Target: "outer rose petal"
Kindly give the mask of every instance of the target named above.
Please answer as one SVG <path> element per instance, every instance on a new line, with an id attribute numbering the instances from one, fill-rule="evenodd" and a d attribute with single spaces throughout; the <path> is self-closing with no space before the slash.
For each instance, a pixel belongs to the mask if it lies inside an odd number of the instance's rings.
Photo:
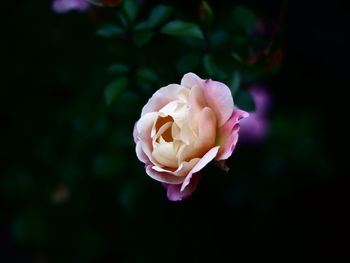
<path id="1" fill-rule="evenodd" d="M 230 89 L 224 84 L 220 82 L 209 79 L 205 81 L 203 88 L 206 99 L 209 106 L 216 113 L 218 124 L 218 128 L 225 124 L 232 114 L 233 113 L 234 105 L 232 95 Z"/>
<path id="2" fill-rule="evenodd" d="M 193 192 L 197 187 L 199 180 L 200 176 L 198 172 L 197 174 L 193 174 L 192 179 L 190 183 L 183 192 L 182 190 L 181 192 L 181 184 L 169 184 L 163 183 L 163 185 L 167 190 L 167 196 L 168 200 L 173 201 L 179 201 L 188 198 Z"/>
<path id="3" fill-rule="evenodd" d="M 216 121 L 214 112 L 208 107 L 204 107 L 201 111 L 198 122 L 199 132 L 198 136 L 195 142 L 191 144 L 185 146 L 179 156 L 180 161 L 185 161 L 192 158 L 199 158 L 202 156 L 210 149 L 215 145 L 216 131 Z"/>
<path id="4" fill-rule="evenodd" d="M 186 87 L 190 89 L 195 86 L 203 87 L 202 86 L 205 80 L 202 79 L 195 74 L 191 72 L 184 75 L 181 81 L 181 86 L 182 86 Z"/>
<path id="5" fill-rule="evenodd" d="M 153 169 L 152 166 L 154 165 L 147 165 L 146 168 L 146 173 L 152 178 L 160 182 L 171 184 L 181 184 L 184 180 L 185 177 L 177 176 L 169 173 L 159 172 Z"/>
<path id="6" fill-rule="evenodd" d="M 194 86 L 198 86 L 202 88 L 207 103 L 210 108 L 212 108 L 216 115 L 218 123 L 218 127 L 220 127 L 229 119 L 232 114 L 234 107 L 232 96 L 230 89 L 224 84 L 220 82 L 211 80 L 204 80 L 200 78 L 194 73 L 188 73 L 183 76 L 181 81 L 181 85 L 189 88 L 193 88 Z"/>
<path id="7" fill-rule="evenodd" d="M 238 132 L 240 127 L 238 121 L 243 118 L 249 117 L 249 113 L 246 112 L 241 110 L 235 110 L 232 115 L 230 119 L 225 123 L 225 125 L 220 128 L 218 135 L 218 143 L 221 147 L 221 148 L 218 155 L 217 154 L 216 160 L 224 160 L 230 157 L 232 153 L 233 152 L 238 139 Z"/>
<path id="8" fill-rule="evenodd" d="M 152 169 L 158 172 L 174 175 L 178 177 L 182 177 L 183 179 L 184 180 L 187 175 L 192 168 L 197 164 L 200 159 L 199 158 L 195 158 L 188 162 L 182 162 L 178 168 L 177 170 L 173 171 L 167 170 L 167 169 L 156 166 L 153 166 Z M 169 183 L 171 182 L 166 182 L 165 180 L 165 183 Z"/>
<path id="9" fill-rule="evenodd" d="M 141 147 L 142 151 L 146 154 L 148 158 L 152 163 L 156 164 L 158 163 L 153 160 L 151 153 L 152 153 L 152 140 L 151 136 L 150 136 L 154 121 L 158 115 L 158 113 L 156 112 L 150 112 L 141 117 L 136 124 L 136 133 L 134 130 L 134 135 L 136 135 L 137 141 L 138 139 L 141 143 L 140 147 Z"/>
<path id="10" fill-rule="evenodd" d="M 133 138 L 135 143 L 137 143 L 139 141 L 138 136 L 137 125 L 138 121 L 137 121 L 134 126 L 133 131 Z"/>
<path id="11" fill-rule="evenodd" d="M 171 84 L 167 86 L 160 89 L 156 92 L 153 95 L 146 104 L 143 108 L 142 111 L 141 116 L 145 115 L 147 113 L 151 112 L 158 111 L 164 106 L 170 102 L 177 99 L 178 98 L 178 94 L 185 88 L 177 84 Z"/>
<path id="12" fill-rule="evenodd" d="M 145 153 L 142 148 L 142 142 L 137 142 L 136 147 L 136 154 L 139 160 L 144 163 L 146 164 L 150 164 L 151 163 L 149 159 Z"/>
<path id="13" fill-rule="evenodd" d="M 192 169 L 188 174 L 185 179 L 181 187 L 181 191 L 184 191 L 191 181 L 192 175 L 198 172 L 204 167 L 212 160 L 214 159 L 217 154 L 219 150 L 220 146 L 216 146 L 209 150 L 200 160 Z"/>

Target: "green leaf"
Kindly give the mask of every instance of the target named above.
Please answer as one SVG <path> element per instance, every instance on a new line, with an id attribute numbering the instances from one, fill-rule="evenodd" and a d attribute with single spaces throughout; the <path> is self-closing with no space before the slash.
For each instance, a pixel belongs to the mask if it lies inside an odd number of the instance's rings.
<path id="1" fill-rule="evenodd" d="M 254 111 L 255 109 L 255 104 L 253 99 L 249 92 L 245 90 L 239 90 L 235 97 L 235 102 L 239 108 L 244 110 L 247 111 Z"/>
<path id="2" fill-rule="evenodd" d="M 133 31 L 140 31 L 147 30 L 148 28 L 147 22 L 145 21 L 143 21 L 135 25 L 133 29 L 135 30 Z"/>
<path id="3" fill-rule="evenodd" d="M 116 98 L 119 97 L 126 88 L 128 84 L 128 80 L 126 77 L 122 77 L 108 84 L 105 90 L 105 95 L 106 103 L 107 105 L 111 105 Z"/>
<path id="4" fill-rule="evenodd" d="M 204 0 L 202 0 L 199 7 L 199 14 L 201 21 L 202 21 L 208 24 L 212 22 L 214 15 L 213 11 L 208 2 Z"/>
<path id="5" fill-rule="evenodd" d="M 134 42 L 136 46 L 141 47 L 145 45 L 152 37 L 154 34 L 154 32 L 144 31 L 138 31 L 140 32 L 135 32 L 133 36 L 133 42 Z"/>
<path id="6" fill-rule="evenodd" d="M 158 82 L 158 78 L 157 74 L 153 71 L 149 69 L 145 68 L 140 68 L 136 73 L 137 82 L 138 88 L 142 91 L 147 94 L 151 94 L 153 90 L 152 87 Z"/>
<path id="7" fill-rule="evenodd" d="M 124 64 L 117 63 L 115 64 L 114 64 L 108 67 L 108 72 L 115 74 L 124 74 L 128 72 L 129 71 L 129 67 L 128 66 Z"/>
<path id="8" fill-rule="evenodd" d="M 201 39 L 189 37 L 182 37 L 184 38 L 179 38 L 179 42 L 180 41 L 191 48 L 191 49 L 196 50 L 203 50 L 205 48 L 205 44 Z"/>
<path id="9" fill-rule="evenodd" d="M 214 32 L 209 36 L 209 42 L 210 46 L 214 49 L 218 49 L 223 46 L 228 39 L 229 35 L 226 31 L 220 30 L 218 30 Z"/>
<path id="10" fill-rule="evenodd" d="M 206 54 L 203 58 L 203 65 L 206 71 L 210 77 L 212 77 L 214 76 L 216 71 L 216 67 L 213 56 L 210 54 Z"/>
<path id="11" fill-rule="evenodd" d="M 198 66 L 200 59 L 198 55 L 196 54 L 190 54 L 185 56 L 184 56 L 181 58 L 179 60 L 176 65 L 176 67 L 179 73 L 182 74 L 192 71 Z"/>
<path id="12" fill-rule="evenodd" d="M 96 33 L 97 35 L 108 38 L 114 38 L 123 35 L 125 32 L 124 28 L 120 27 L 121 26 L 108 24 L 99 28 Z"/>
<path id="13" fill-rule="evenodd" d="M 234 10 L 233 15 L 235 24 L 241 28 L 245 33 L 249 34 L 253 33 L 254 30 L 257 22 L 257 18 L 255 14 L 251 9 L 241 6 L 237 6 Z"/>
<path id="14" fill-rule="evenodd" d="M 167 34 L 180 37 L 191 37 L 195 38 L 202 39 L 204 38 L 203 34 L 200 28 L 197 24 L 185 22 L 177 20 L 176 21 L 172 21 L 168 23 L 161 28 L 161 32 L 165 34 Z"/>
<path id="15" fill-rule="evenodd" d="M 162 24 L 166 19 L 170 17 L 171 13 L 173 12 L 173 8 L 169 6 L 163 5 L 157 5 L 152 11 L 148 19 L 148 26 L 149 28 L 153 28 L 158 26 Z"/>
<path id="16" fill-rule="evenodd" d="M 123 9 L 126 15 L 130 21 L 134 21 L 136 18 L 138 14 L 139 10 L 139 5 L 137 0 L 124 0 L 124 2 Z"/>
<path id="17" fill-rule="evenodd" d="M 158 81 L 158 77 L 156 73 L 153 71 L 149 69 L 145 68 L 141 68 L 137 71 L 136 75 L 139 81 L 144 82 L 151 82 L 153 83 Z"/>
<path id="18" fill-rule="evenodd" d="M 127 19 L 123 13 L 119 12 L 118 11 L 117 15 L 119 22 L 125 27 L 129 26 L 128 25 L 128 23 Z"/>
<path id="19" fill-rule="evenodd" d="M 203 58 L 203 64 L 204 68 L 210 77 L 214 79 L 221 80 L 225 79 L 228 77 L 226 72 L 225 72 L 221 69 L 220 68 L 216 62 L 214 56 L 211 54 L 206 54 Z"/>
<path id="20" fill-rule="evenodd" d="M 240 76 L 238 71 L 235 71 L 232 75 L 230 79 L 229 80 L 228 84 L 231 90 L 231 92 L 233 96 L 238 92 L 240 84 Z"/>

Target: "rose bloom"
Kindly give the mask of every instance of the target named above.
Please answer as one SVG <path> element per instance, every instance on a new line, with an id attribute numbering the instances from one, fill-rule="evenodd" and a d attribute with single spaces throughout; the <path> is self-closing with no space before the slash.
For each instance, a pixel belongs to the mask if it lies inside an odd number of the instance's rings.
<path id="1" fill-rule="evenodd" d="M 240 132 L 240 143 L 247 144 L 253 144 L 262 142 L 267 136 L 269 131 L 268 113 L 271 106 L 271 95 L 265 87 L 261 85 L 254 85 L 248 90 L 252 97 L 256 106 L 254 111 L 249 112 L 250 115 L 249 118 L 242 120 L 240 124 L 241 127 Z"/>
<path id="2" fill-rule="evenodd" d="M 59 13 L 65 13 L 70 11 L 75 10 L 82 12 L 89 10 L 90 4 L 84 0 L 54 0 L 52 3 L 52 8 L 54 12 Z"/>
<path id="3" fill-rule="evenodd" d="M 193 73 L 188 73 L 183 76 L 180 85 L 172 84 L 157 90 L 142 109 L 141 117 L 136 123 L 134 129 L 134 138 L 136 145 L 136 153 L 139 160 L 145 164 L 146 173 L 152 178 L 162 183 L 167 190 L 168 199 L 174 201 L 181 200 L 190 196 L 197 186 L 199 178 L 199 173 L 211 160 L 223 161 L 230 157 L 238 140 L 239 120 L 249 116 L 247 112 L 235 108 L 230 90 L 225 84 L 209 79 L 205 81 Z"/>

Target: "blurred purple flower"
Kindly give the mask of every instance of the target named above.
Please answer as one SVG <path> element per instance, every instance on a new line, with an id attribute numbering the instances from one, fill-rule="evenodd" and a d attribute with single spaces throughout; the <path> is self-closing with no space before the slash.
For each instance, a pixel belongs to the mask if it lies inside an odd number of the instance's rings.
<path id="1" fill-rule="evenodd" d="M 269 130 L 268 115 L 269 110 L 271 102 L 271 96 L 267 90 L 267 89 L 260 85 L 253 85 L 248 91 L 252 96 L 256 107 L 255 111 L 250 112 L 250 117 L 240 120 L 240 141 L 243 143 L 257 143 L 262 141 L 267 135 Z"/>
<path id="2" fill-rule="evenodd" d="M 52 7 L 53 11 L 60 14 L 65 13 L 70 11 L 75 10 L 82 12 L 83 12 L 89 9 L 90 5 L 89 3 L 84 0 L 54 0 L 52 3 Z"/>

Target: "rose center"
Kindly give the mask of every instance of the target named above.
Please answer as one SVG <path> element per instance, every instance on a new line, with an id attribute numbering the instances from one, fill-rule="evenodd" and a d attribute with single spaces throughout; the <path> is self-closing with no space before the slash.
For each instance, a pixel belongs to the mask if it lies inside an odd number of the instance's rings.
<path id="1" fill-rule="evenodd" d="M 164 124 L 171 122 L 169 123 L 173 124 L 174 123 L 174 119 L 170 116 L 165 116 L 167 117 L 159 117 L 156 123 L 155 128 L 157 134 L 162 126 L 163 128 Z M 174 141 L 172 134 L 172 128 L 171 130 L 172 125 L 168 125 L 170 126 L 165 129 L 167 130 L 162 131 L 161 136 L 166 142 L 170 142 Z M 158 139 L 157 137 L 157 142 L 159 142 L 160 136 Z"/>

